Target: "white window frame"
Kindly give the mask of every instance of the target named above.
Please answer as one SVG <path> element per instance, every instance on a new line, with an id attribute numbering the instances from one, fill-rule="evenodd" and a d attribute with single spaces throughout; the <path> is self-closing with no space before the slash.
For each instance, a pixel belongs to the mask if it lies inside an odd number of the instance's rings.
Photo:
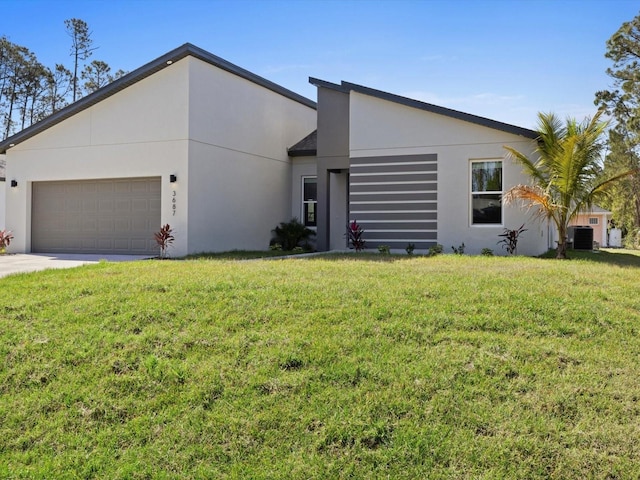
<path id="1" fill-rule="evenodd" d="M 589 217 L 588 220 L 588 224 L 591 225 L 599 225 L 599 218 L 597 217 Z"/>
<path id="2" fill-rule="evenodd" d="M 301 178 L 301 213 L 300 217 L 304 225 L 311 229 L 317 229 L 317 175 L 302 175 Z M 314 179 L 316 182 L 316 200 L 314 201 L 306 200 L 304 195 L 305 189 L 305 179 Z M 316 225 L 306 225 L 307 221 L 305 213 L 305 206 L 308 204 L 315 204 L 315 209 Z"/>
<path id="3" fill-rule="evenodd" d="M 486 159 L 474 159 L 470 160 L 469 165 L 469 223 L 471 227 L 487 228 L 488 227 L 504 227 L 504 207 L 503 203 L 504 187 L 505 180 L 504 175 L 505 171 L 504 169 L 505 161 L 501 158 L 488 158 Z M 489 163 L 499 163 L 501 166 L 501 190 L 497 191 L 473 191 L 473 165 L 480 163 L 484 164 Z M 473 208 L 473 199 L 474 195 L 500 195 L 500 223 L 474 223 Z"/>

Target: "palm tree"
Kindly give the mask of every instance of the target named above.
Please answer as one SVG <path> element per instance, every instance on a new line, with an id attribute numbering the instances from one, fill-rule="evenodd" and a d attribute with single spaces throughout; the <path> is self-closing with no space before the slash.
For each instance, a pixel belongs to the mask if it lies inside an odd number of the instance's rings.
<path id="1" fill-rule="evenodd" d="M 532 185 L 517 185 L 509 189 L 503 197 L 506 204 L 520 200 L 526 208 L 537 208 L 536 214 L 553 222 L 557 229 L 559 238 L 557 244 L 556 258 L 566 259 L 568 223 L 578 214 L 589 210 L 593 204 L 603 197 L 615 182 L 629 175 L 640 173 L 636 169 L 605 179 L 600 178 L 601 170 L 600 156 L 603 146 L 600 140 L 609 123 L 600 121 L 601 111 L 592 118 L 580 123 L 569 117 L 564 125 L 555 114 L 539 114 L 537 147 L 535 151 L 537 159 L 533 160 L 511 147 L 505 146 L 508 156 L 523 165 L 525 172 L 532 177 Z"/>

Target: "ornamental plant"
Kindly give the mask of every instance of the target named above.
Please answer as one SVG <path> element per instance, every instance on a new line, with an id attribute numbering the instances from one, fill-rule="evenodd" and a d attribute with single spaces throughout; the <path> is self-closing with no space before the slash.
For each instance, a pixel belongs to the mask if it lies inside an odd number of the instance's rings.
<path id="1" fill-rule="evenodd" d="M 443 246 L 440 244 L 436 244 L 436 245 L 429 247 L 429 256 L 435 256 L 443 253 Z"/>
<path id="2" fill-rule="evenodd" d="M 291 251 L 299 246 L 303 248 L 307 247 L 310 251 L 309 240 L 317 233 L 301 223 L 298 219 L 294 217 L 288 222 L 282 222 L 272 230 L 272 237 L 270 245 L 280 245 L 282 250 Z"/>
<path id="3" fill-rule="evenodd" d="M 357 253 L 364 249 L 366 241 L 363 238 L 364 231 L 360 225 L 359 225 L 355 219 L 347 225 L 347 235 L 350 247 L 355 249 Z"/>
<path id="4" fill-rule="evenodd" d="M 528 230 L 524 228 L 524 224 L 517 229 L 513 230 L 505 228 L 503 233 L 498 235 L 500 237 L 505 237 L 496 244 L 501 244 L 503 248 L 506 248 L 507 252 L 511 255 L 517 254 L 517 245 L 519 237 L 523 232 Z"/>
<path id="5" fill-rule="evenodd" d="M 10 244 L 14 237 L 11 231 L 4 230 L 0 230 L 0 253 L 5 253 L 6 249 Z"/>
<path id="6" fill-rule="evenodd" d="M 163 259 L 167 258 L 167 250 L 173 243 L 175 239 L 173 235 L 173 231 L 169 224 L 167 224 L 161 227 L 160 231 L 154 233 L 154 237 L 156 242 L 160 249 L 160 258 Z"/>
<path id="7" fill-rule="evenodd" d="M 390 255 L 390 246 L 386 245 L 378 245 L 378 250 L 380 254 L 385 255 Z"/>
<path id="8" fill-rule="evenodd" d="M 454 254 L 459 255 L 463 255 L 465 250 L 465 244 L 463 243 L 457 247 L 453 246 L 451 247 L 453 251 Z"/>

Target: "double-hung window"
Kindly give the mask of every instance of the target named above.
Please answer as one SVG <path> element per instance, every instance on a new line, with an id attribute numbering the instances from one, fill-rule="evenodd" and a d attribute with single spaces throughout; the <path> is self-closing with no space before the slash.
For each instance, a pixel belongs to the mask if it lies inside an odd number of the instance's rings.
<path id="1" fill-rule="evenodd" d="M 317 177 L 302 177 L 303 220 L 304 225 L 308 227 L 315 227 L 317 223 Z"/>
<path id="2" fill-rule="evenodd" d="M 503 186 L 502 161 L 496 160 L 490 161 L 471 161 L 471 189 L 472 225 L 502 224 L 502 202 Z"/>

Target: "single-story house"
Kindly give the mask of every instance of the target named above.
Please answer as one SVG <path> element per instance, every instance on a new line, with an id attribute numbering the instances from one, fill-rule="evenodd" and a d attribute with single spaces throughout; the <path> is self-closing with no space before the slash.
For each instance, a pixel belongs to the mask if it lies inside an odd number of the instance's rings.
<path id="1" fill-rule="evenodd" d="M 537 135 L 534 131 L 345 82 L 338 84 L 311 78 L 318 91 L 316 103 L 190 44 L 185 44 L 0 143 L 0 154 L 7 153 L 6 179 L 13 185 L 6 188 L 6 225 L 16 236 L 9 251 L 60 253 L 157 253 L 152 234 L 164 224 L 171 224 L 176 240 L 170 255 L 238 249 L 266 249 L 274 226 L 295 216 L 317 231 L 317 250 L 347 249 L 346 225 L 354 219 L 363 227 L 368 248 L 384 245 L 400 250 L 413 243 L 418 251 L 440 243 L 446 251 L 465 243 L 467 253 L 480 253 L 484 247 L 501 253 L 499 233 L 527 224 L 517 252 L 536 256 L 552 246 L 549 226 L 532 218 L 528 212 L 502 203 L 502 193 L 514 184 L 528 182 L 519 165 L 505 158 L 504 144 L 533 154 Z"/>

